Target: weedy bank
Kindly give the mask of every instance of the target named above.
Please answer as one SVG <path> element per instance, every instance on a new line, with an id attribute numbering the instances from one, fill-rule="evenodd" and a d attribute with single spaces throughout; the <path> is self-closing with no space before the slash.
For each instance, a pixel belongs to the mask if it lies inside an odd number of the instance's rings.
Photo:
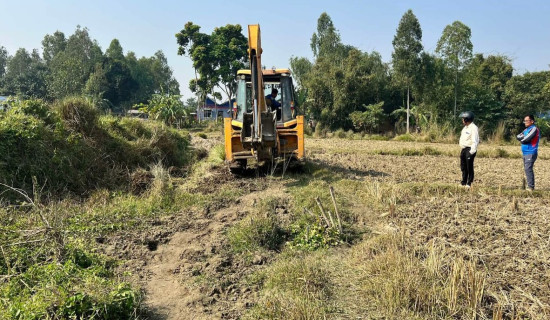
<path id="1" fill-rule="evenodd" d="M 0 113 L 0 253 L 0 319 L 84 318 L 127 319 L 136 317 L 141 298 L 140 292 L 116 273 L 118 261 L 97 251 L 97 244 L 104 235 L 142 226 L 144 221 L 189 203 L 189 195 L 175 192 L 166 168 L 173 167 L 172 175 L 182 176 L 184 166 L 192 161 L 194 154 L 189 148 L 189 140 L 185 132 L 173 130 L 159 123 L 101 115 L 89 101 L 81 98 L 70 98 L 51 105 L 39 100 L 15 101 L 7 111 Z"/>
<path id="2" fill-rule="evenodd" d="M 261 289 L 257 305 L 245 314 L 245 318 L 258 319 L 379 318 L 406 319 L 546 319 L 550 312 L 550 295 L 548 273 L 550 258 L 548 254 L 549 214 L 547 210 L 550 198 L 548 180 L 548 160 L 543 158 L 536 166 L 539 192 L 529 193 L 522 190 L 522 162 L 514 157 L 480 157 L 476 162 L 476 182 L 470 191 L 459 186 L 460 172 L 458 156 L 449 156 L 446 152 L 459 151 L 457 146 L 416 143 L 365 141 L 346 141 L 330 139 L 312 140 L 308 144 L 310 162 L 307 174 L 296 174 L 284 181 L 290 196 L 285 217 L 272 208 L 266 211 L 278 219 L 269 218 L 265 224 L 270 230 L 283 229 L 291 235 L 271 264 L 252 278 Z M 339 233 L 337 222 L 330 227 L 328 210 L 333 218 L 336 210 L 340 212 L 344 232 Z M 414 154 L 379 153 L 386 145 L 388 150 L 415 150 Z M 503 146 L 481 146 L 480 151 L 485 151 Z M 255 244 L 262 243 L 258 237 L 249 239 Z M 424 153 L 427 147 L 442 151 Z M 331 185 L 334 190 L 336 203 L 332 202 Z M 518 147 L 505 147 L 512 154 Z M 332 234 L 341 235 L 333 241 Z M 251 251 L 258 246 L 249 245 Z"/>

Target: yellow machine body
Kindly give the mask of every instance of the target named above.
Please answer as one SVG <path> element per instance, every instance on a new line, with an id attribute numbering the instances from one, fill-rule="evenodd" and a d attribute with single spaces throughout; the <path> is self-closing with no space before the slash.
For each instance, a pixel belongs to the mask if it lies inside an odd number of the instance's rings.
<path id="1" fill-rule="evenodd" d="M 304 117 L 297 114 L 294 89 L 290 69 L 261 69 L 261 41 L 259 25 L 249 25 L 249 46 L 248 50 L 250 65 L 250 69 L 241 70 L 237 71 L 237 85 L 236 100 L 233 106 L 232 118 L 224 118 L 225 151 L 227 163 L 245 166 L 248 159 L 254 159 L 258 161 L 272 160 L 277 158 L 305 160 L 304 131 Z M 277 108 L 271 108 L 270 99 L 266 99 L 265 94 L 269 89 L 277 89 L 279 92 L 277 101 L 281 106 Z"/>

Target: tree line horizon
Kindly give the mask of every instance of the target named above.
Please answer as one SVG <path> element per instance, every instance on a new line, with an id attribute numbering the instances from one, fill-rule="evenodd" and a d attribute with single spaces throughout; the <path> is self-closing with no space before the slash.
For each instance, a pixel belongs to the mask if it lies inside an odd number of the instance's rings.
<path id="1" fill-rule="evenodd" d="M 503 126 L 508 136 L 520 127 L 522 117 L 526 114 L 542 115 L 550 110 L 550 71 L 527 72 L 523 74 L 515 74 L 510 58 L 504 55 L 475 53 L 471 40 L 471 28 L 459 21 L 455 21 L 445 27 L 433 53 L 425 51 L 422 44 L 422 28 L 412 10 L 408 10 L 401 18 L 392 42 L 393 49 L 391 62 L 383 62 L 378 51 L 364 52 L 351 45 L 343 43 L 339 32 L 326 12 L 320 15 L 310 43 L 314 59 L 292 56 L 289 62 L 296 84 L 297 94 L 296 103 L 308 119 L 314 119 L 320 129 L 335 130 L 339 129 L 379 133 L 390 131 L 407 132 L 411 126 L 425 128 L 433 124 L 445 124 L 456 125 L 458 112 L 466 110 L 475 112 L 477 121 L 488 134 Z M 86 95 L 101 103 L 105 109 L 124 110 L 136 105 L 146 105 L 154 94 L 180 95 L 179 86 L 161 50 L 149 58 L 143 57 L 139 59 L 129 50 L 125 56 L 118 40 L 114 38 L 104 54 L 95 40 L 91 39 L 86 28 L 78 26 L 74 34 L 67 38 L 60 31 L 44 36 L 42 57 L 35 48 L 31 53 L 21 47 L 12 58 L 0 43 L 0 95 L 12 94 L 25 98 L 32 97 L 53 100 L 72 95 Z M 247 66 L 247 40 L 238 24 L 218 27 L 210 34 L 200 32 L 200 27 L 189 21 L 176 36 L 178 54 L 191 59 L 195 74 L 188 87 L 201 102 L 207 95 L 221 100 L 221 91 L 230 99 L 234 96 L 236 87 L 236 71 Z M 547 119 L 542 118 L 540 126 L 545 136 L 550 135 Z M 197 99 L 191 96 L 185 105 L 192 108 L 197 106 Z"/>

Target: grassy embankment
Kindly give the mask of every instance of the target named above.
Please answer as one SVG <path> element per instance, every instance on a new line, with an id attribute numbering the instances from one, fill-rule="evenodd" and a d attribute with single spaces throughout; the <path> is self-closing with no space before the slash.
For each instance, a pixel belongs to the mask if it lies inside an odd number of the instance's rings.
<path id="1" fill-rule="evenodd" d="M 119 319 L 136 318 L 139 312 L 141 297 L 140 291 L 115 272 L 118 261 L 97 252 L 98 241 L 114 233 L 143 228 L 151 220 L 163 215 L 201 205 L 211 200 L 177 189 L 178 181 L 185 178 L 185 170 L 194 160 L 195 154 L 189 147 L 189 140 L 186 132 L 173 130 L 157 122 L 100 115 L 92 105 L 80 98 L 70 98 L 51 106 L 41 101 L 26 101 L 15 103 L 9 111 L 0 114 L 0 231 L 0 319 L 78 318 Z"/>

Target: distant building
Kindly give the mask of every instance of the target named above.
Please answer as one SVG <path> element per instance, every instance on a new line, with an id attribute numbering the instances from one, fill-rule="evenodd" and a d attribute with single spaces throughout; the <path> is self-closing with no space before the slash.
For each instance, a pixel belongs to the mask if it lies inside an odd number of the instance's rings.
<path id="1" fill-rule="evenodd" d="M 145 112 L 138 110 L 134 110 L 132 109 L 127 111 L 127 116 L 144 119 L 146 119 L 148 118 L 148 114 Z"/>
<path id="2" fill-rule="evenodd" d="M 4 96 L 0 96 L 0 111 L 4 111 L 6 109 L 7 103 L 7 98 L 9 97 Z"/>
<path id="3" fill-rule="evenodd" d="M 199 113 L 198 111 L 199 120 L 222 120 L 226 117 L 231 117 L 232 107 L 234 101 L 235 103 L 235 99 L 232 99 L 231 102 L 227 101 L 223 103 L 218 104 L 213 100 L 207 97 L 205 102 L 200 108 Z"/>

